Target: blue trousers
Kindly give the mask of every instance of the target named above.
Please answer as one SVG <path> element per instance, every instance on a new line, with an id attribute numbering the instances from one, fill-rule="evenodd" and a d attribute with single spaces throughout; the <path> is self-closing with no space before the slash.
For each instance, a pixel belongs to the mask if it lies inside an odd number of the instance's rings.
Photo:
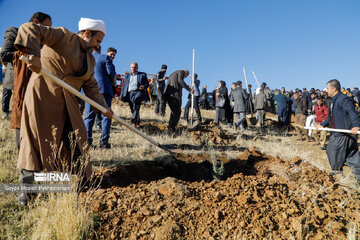
<path id="1" fill-rule="evenodd" d="M 244 129 L 243 124 L 243 123 L 246 119 L 246 113 L 244 112 L 236 112 L 235 114 L 238 121 L 235 124 L 236 127 L 239 127 L 239 125 L 242 131 Z"/>
<path id="2" fill-rule="evenodd" d="M 280 107 L 282 108 L 278 108 L 278 122 L 284 124 L 286 123 L 286 107 Z"/>
<path id="3" fill-rule="evenodd" d="M 95 120 L 96 114 L 88 103 L 85 103 L 85 116 L 84 121 L 87 132 L 88 142 L 88 144 L 92 144 L 93 141 L 92 136 L 92 130 Z M 111 120 L 111 119 L 107 118 L 106 116 L 102 115 L 102 132 L 100 140 L 101 145 L 102 144 L 107 144 L 110 136 Z M 103 95 L 105 100 L 109 108 L 110 107 L 111 109 L 112 97 L 112 96 L 104 94 Z"/>
<path id="4" fill-rule="evenodd" d="M 143 97 L 143 96 L 141 91 L 136 91 L 134 92 L 130 92 L 129 95 L 129 100 L 130 98 L 129 104 L 132 114 L 132 122 L 139 123 L 140 121 L 140 114 L 139 116 L 141 104 Z"/>
<path id="5" fill-rule="evenodd" d="M 199 101 L 199 96 L 194 96 L 194 107 L 198 118 L 199 120 L 203 119 L 201 117 L 201 113 L 199 108 L 198 99 Z M 187 120 L 188 119 L 189 109 L 191 106 L 191 95 L 186 105 L 185 104 L 184 115 L 185 120 Z"/>

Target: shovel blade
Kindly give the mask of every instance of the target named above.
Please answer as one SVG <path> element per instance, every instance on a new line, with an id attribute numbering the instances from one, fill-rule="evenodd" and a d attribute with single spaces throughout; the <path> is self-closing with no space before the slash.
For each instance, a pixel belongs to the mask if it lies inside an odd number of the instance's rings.
<path id="1" fill-rule="evenodd" d="M 192 119 L 194 120 L 189 120 L 187 123 L 188 128 L 191 130 L 195 129 L 200 124 L 199 120 L 196 120 Z"/>

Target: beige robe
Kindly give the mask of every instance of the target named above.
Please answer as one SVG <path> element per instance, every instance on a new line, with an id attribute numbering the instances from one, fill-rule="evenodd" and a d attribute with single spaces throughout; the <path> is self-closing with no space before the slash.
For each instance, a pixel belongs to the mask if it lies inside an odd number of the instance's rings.
<path id="1" fill-rule="evenodd" d="M 78 135 L 79 139 L 77 143 L 82 153 L 84 152 L 84 145 L 87 140 L 86 129 L 81 115 L 76 97 L 56 84 L 53 80 L 36 73 L 32 73 L 25 95 L 21 120 L 20 135 L 20 150 L 17 168 L 33 171 L 60 171 L 69 166 L 70 160 L 70 152 L 65 150 L 62 156 L 66 158 L 65 166 L 59 167 L 59 160 L 55 159 L 54 154 L 55 150 L 51 147 L 50 142 L 54 142 L 53 131 L 53 126 L 57 129 L 55 145 L 59 149 L 62 139 L 64 125 L 67 118 L 70 123 L 73 130 L 78 130 Z M 86 95 L 106 108 L 108 106 L 99 90 L 97 83 L 94 78 L 94 71 L 95 61 L 91 53 L 91 50 L 85 41 L 76 34 L 64 28 L 54 28 L 42 26 L 31 23 L 25 23 L 19 29 L 15 44 L 20 49 L 26 46 L 28 54 L 33 54 L 41 57 L 42 67 L 78 90 L 83 89 Z M 87 178 L 91 173 L 91 167 L 88 163 L 85 167 Z M 43 49 L 40 48 L 40 44 L 44 44 Z"/>

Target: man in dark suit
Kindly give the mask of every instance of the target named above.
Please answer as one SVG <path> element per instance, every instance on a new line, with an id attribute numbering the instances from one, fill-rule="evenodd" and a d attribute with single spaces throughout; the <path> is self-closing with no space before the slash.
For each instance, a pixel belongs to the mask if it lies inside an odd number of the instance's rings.
<path id="1" fill-rule="evenodd" d="M 131 73 L 126 75 L 124 79 L 124 83 L 120 97 L 123 102 L 128 102 L 132 113 L 132 117 L 131 122 L 137 125 L 140 123 L 140 118 L 139 111 L 140 113 L 141 102 L 146 99 L 147 95 L 147 89 L 149 86 L 149 84 L 146 73 L 142 72 L 138 72 L 138 63 L 134 62 L 131 65 Z"/>
<path id="2" fill-rule="evenodd" d="M 116 74 L 114 65 L 111 58 L 108 54 L 101 54 L 100 50 L 92 52 L 96 62 L 94 73 L 94 77 L 100 89 L 100 91 L 103 95 L 106 102 L 109 108 L 111 108 L 112 99 L 113 97 L 112 84 L 111 84 Z M 88 103 L 85 103 L 85 115 L 84 122 L 87 130 L 88 144 L 91 145 L 93 141 L 92 136 L 92 129 L 95 121 L 96 113 Z M 100 147 L 105 148 L 109 148 L 111 147 L 108 142 L 110 135 L 111 119 L 106 117 L 107 116 L 102 115 L 101 126 L 102 124 L 102 132 L 100 140 Z M 114 48 L 109 48 L 113 52 Z"/>
<path id="3" fill-rule="evenodd" d="M 157 114 L 163 117 L 165 115 L 166 103 L 163 94 L 165 86 L 165 80 L 168 78 L 165 76 L 167 69 L 167 65 L 163 64 L 161 67 L 161 69 L 158 73 L 155 79 L 154 86 L 156 89 L 156 97 L 157 95 L 156 103 L 155 114 Z"/>
<path id="4" fill-rule="evenodd" d="M 232 90 L 230 94 L 230 98 L 233 103 L 233 111 L 236 115 L 238 121 L 233 125 L 236 130 L 239 126 L 242 132 L 245 130 L 243 123 L 246 119 L 246 106 L 248 98 L 248 96 L 245 91 L 242 87 L 242 82 L 238 80 L 235 84 L 235 89 Z"/>
<path id="5" fill-rule="evenodd" d="M 188 77 L 189 75 L 189 71 L 187 70 L 177 70 L 170 75 L 167 83 L 165 87 L 164 92 L 165 99 L 166 99 L 171 110 L 171 114 L 170 116 L 168 129 L 171 131 L 175 131 L 175 128 L 180 118 L 181 114 L 182 89 L 184 88 L 188 91 L 194 93 L 194 90 L 191 90 L 189 86 L 184 82 L 184 78 Z"/>
<path id="6" fill-rule="evenodd" d="M 356 135 L 360 128 L 360 119 L 355 109 L 354 101 L 349 97 L 340 92 L 341 87 L 339 81 L 335 79 L 328 81 L 326 89 L 328 94 L 331 98 L 328 116 L 325 121 L 320 124 L 321 126 L 325 127 L 329 126 L 336 129 L 351 129 L 352 134 L 338 133 L 332 133 L 326 150 L 330 164 L 334 174 L 341 173 L 343 167 L 345 163 L 353 172 L 359 184 L 360 181 L 360 154 L 358 150 L 357 137 Z"/>

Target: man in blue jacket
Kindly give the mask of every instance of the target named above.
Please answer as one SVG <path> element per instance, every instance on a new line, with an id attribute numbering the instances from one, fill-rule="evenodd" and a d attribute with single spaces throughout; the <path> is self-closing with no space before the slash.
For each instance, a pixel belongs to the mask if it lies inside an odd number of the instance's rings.
<path id="1" fill-rule="evenodd" d="M 286 115 L 287 103 L 289 100 L 289 99 L 286 95 L 282 94 L 279 90 L 276 90 L 275 93 L 276 94 L 273 98 L 273 100 L 277 102 L 278 110 L 278 123 L 281 125 L 279 126 L 285 125 L 286 121 Z"/>
<path id="2" fill-rule="evenodd" d="M 357 137 L 356 135 L 360 128 L 360 119 L 355 109 L 354 101 L 349 97 L 340 92 L 341 87 L 339 80 L 334 79 L 327 82 L 327 93 L 331 98 L 328 116 L 326 120 L 322 123 L 320 125 L 324 127 L 330 126 L 331 128 L 340 129 L 351 129 L 352 134 L 338 133 L 332 133 L 326 151 L 328 156 L 329 162 L 334 174 L 341 173 L 343 167 L 345 163 L 353 172 L 359 184 L 360 181 L 360 155 L 358 150 Z"/>
<path id="3" fill-rule="evenodd" d="M 132 113 L 132 117 L 131 122 L 136 125 L 140 123 L 140 118 L 139 111 L 140 113 L 141 102 L 147 98 L 147 89 L 149 85 L 148 79 L 146 73 L 142 72 L 138 72 L 138 63 L 134 62 L 131 65 L 131 73 L 126 75 L 124 79 L 124 84 L 121 93 L 120 97 L 123 102 L 128 102 Z"/>
<path id="4" fill-rule="evenodd" d="M 96 62 L 94 73 L 94 77 L 98 84 L 100 91 L 103 95 L 106 102 L 109 108 L 111 108 L 112 99 L 113 97 L 112 84 L 111 84 L 114 79 L 116 74 L 115 67 L 109 54 L 101 54 L 99 50 L 92 52 Z M 91 146 L 93 141 L 92 136 L 92 129 L 95 121 L 96 113 L 88 103 L 85 103 L 85 116 L 84 120 L 87 131 L 88 143 Z M 102 132 L 100 140 L 100 148 L 109 148 L 111 147 L 108 142 L 110 135 L 111 119 L 106 117 L 107 116 L 102 115 Z M 116 53 L 116 49 L 110 47 L 107 52 L 111 51 Z"/>

